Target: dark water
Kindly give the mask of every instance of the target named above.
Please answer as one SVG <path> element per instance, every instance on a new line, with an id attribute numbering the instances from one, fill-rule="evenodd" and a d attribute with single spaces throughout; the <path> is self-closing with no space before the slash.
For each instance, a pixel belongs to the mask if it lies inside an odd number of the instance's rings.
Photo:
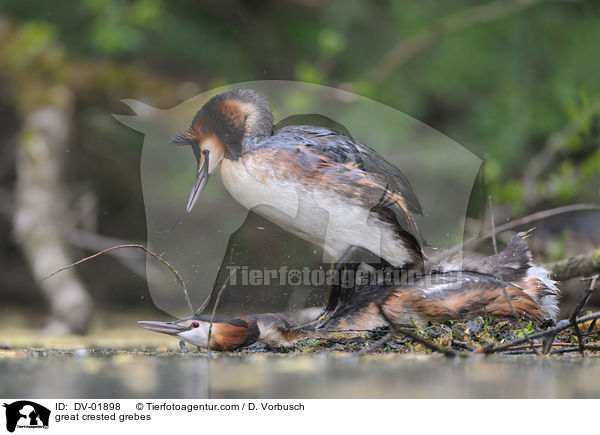
<path id="1" fill-rule="evenodd" d="M 492 357 L 453 360 L 431 355 L 377 355 L 360 358 L 343 358 L 324 355 L 298 356 L 268 356 L 220 357 L 210 360 L 198 355 L 142 356 L 123 354 L 106 357 L 87 356 L 57 356 L 17 358 L 0 358 L 0 397 L 29 398 L 275 398 L 600 398 L 600 357 L 564 357 L 553 359 L 526 357 Z"/>

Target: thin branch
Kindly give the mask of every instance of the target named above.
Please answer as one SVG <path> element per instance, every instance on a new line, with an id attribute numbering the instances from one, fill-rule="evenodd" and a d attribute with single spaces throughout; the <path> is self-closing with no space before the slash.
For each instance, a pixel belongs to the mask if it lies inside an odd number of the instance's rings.
<path id="1" fill-rule="evenodd" d="M 390 331 L 381 338 L 375 342 L 371 345 L 363 349 L 356 353 L 356 356 L 361 356 L 365 354 L 373 352 L 385 344 L 395 335 L 396 331 L 397 330 L 393 329 Z"/>
<path id="2" fill-rule="evenodd" d="M 566 347 L 552 351 L 552 354 L 559 354 L 571 352 L 575 352 L 580 351 L 580 350 L 579 346 L 575 346 L 571 347 Z M 585 346 L 584 344 L 584 349 L 589 350 L 599 351 L 600 349 L 600 345 L 594 344 L 586 344 Z"/>
<path id="3" fill-rule="evenodd" d="M 209 327 L 208 333 L 207 348 L 207 355 L 210 359 L 211 353 L 211 345 L 212 331 L 214 319 L 218 305 L 220 301 L 220 298 L 231 277 L 232 272 L 230 272 L 220 289 L 218 293 L 212 310 Z M 231 267 L 231 261 L 233 252 L 232 248 L 230 252 L 229 264 Z M 211 294 L 212 296 L 212 289 Z"/>
<path id="4" fill-rule="evenodd" d="M 513 346 L 525 343 L 529 339 L 531 340 L 545 337 L 552 334 L 555 334 L 572 327 L 570 320 L 562 320 L 557 323 L 557 325 L 544 331 L 531 334 L 527 337 L 522 337 L 499 345 L 479 348 L 473 353 L 480 353 L 489 354 L 504 351 Z M 575 321 L 578 324 L 599 318 L 600 318 L 600 312 L 594 312 L 594 313 L 581 317 Z"/>
<path id="5" fill-rule="evenodd" d="M 592 204 L 573 204 L 541 211 L 534 213 L 518 219 L 513 220 L 497 227 L 492 232 L 491 230 L 479 236 L 473 237 L 447 250 L 441 251 L 437 257 L 447 257 L 463 250 L 467 247 L 500 233 L 520 226 L 525 225 L 562 214 L 580 211 L 600 210 L 600 205 Z M 575 275 L 576 276 L 588 276 L 594 273 Z M 599 252 L 598 267 L 600 269 L 600 254 Z"/>
<path id="6" fill-rule="evenodd" d="M 556 338 L 557 333 L 550 333 L 550 334 L 543 337 L 541 345 L 541 351 L 542 355 L 546 355 L 549 354 L 552 349 L 556 344 L 554 342 L 555 336 Z"/>
<path id="7" fill-rule="evenodd" d="M 600 210 L 600 205 L 594 204 L 570 204 L 572 205 L 563 206 L 537 212 L 521 218 L 513 220 L 502 225 L 496 227 L 494 231 L 490 231 L 475 239 L 480 240 L 481 240 L 491 237 L 491 236 L 514 228 L 522 225 L 526 225 L 534 222 L 558 215 L 577 211 L 596 210 Z M 467 243 L 474 239 L 470 239 Z"/>
<path id="8" fill-rule="evenodd" d="M 526 339 L 532 350 L 536 355 L 539 352 L 535 349 L 533 341 L 531 339 L 524 329 L 521 320 L 518 315 L 514 307 L 506 289 L 506 286 L 502 286 L 502 290 L 505 298 L 518 325 L 522 334 Z"/>
<path id="9" fill-rule="evenodd" d="M 133 244 L 141 244 L 137 241 L 125 240 L 92 232 L 76 228 L 69 231 L 68 240 L 71 245 L 93 252 L 97 252 L 103 249 L 118 245 Z M 118 250 L 108 252 L 123 265 L 140 277 L 147 279 L 154 275 L 146 270 L 150 267 L 155 268 L 150 263 L 146 264 L 137 253 L 129 251 Z"/>
<path id="10" fill-rule="evenodd" d="M 451 345 L 453 345 L 460 348 L 465 350 L 472 351 L 476 350 L 476 347 L 471 345 L 470 344 L 466 342 L 453 339 L 451 341 Z"/>
<path id="11" fill-rule="evenodd" d="M 573 327 L 578 340 L 579 349 L 582 355 L 584 355 L 584 341 L 580 330 L 576 320 L 577 317 L 588 301 L 594 288 L 599 275 L 595 275 L 595 276 L 591 278 L 591 282 L 589 288 L 585 292 L 570 316 L 569 320 Z"/>
<path id="12" fill-rule="evenodd" d="M 553 355 L 574 352 L 579 352 L 579 346 L 571 346 L 569 347 L 563 347 L 558 349 L 554 349 L 551 353 Z M 534 352 L 528 349 L 526 350 L 513 350 L 505 351 L 500 354 L 504 355 L 530 355 Z M 594 344 L 586 344 L 584 347 L 585 350 L 600 351 L 600 345 Z"/>
<path id="13" fill-rule="evenodd" d="M 492 240 L 493 242 L 494 254 L 498 255 L 498 250 L 496 238 L 495 221 L 494 217 L 494 213 L 492 203 L 492 199 L 491 194 L 488 198 L 490 214 L 491 224 Z"/>
<path id="14" fill-rule="evenodd" d="M 140 249 L 153 257 L 160 262 L 167 266 L 175 276 L 177 284 L 182 287 L 184 294 L 185 300 L 192 313 L 195 313 L 190 298 L 186 285 L 177 270 L 169 263 L 157 254 L 140 244 L 122 244 L 105 249 L 85 258 L 78 260 L 78 261 L 63 267 L 44 277 L 41 280 L 47 279 L 59 273 L 60 272 L 73 267 L 89 260 L 117 249 L 132 248 Z"/>
<path id="15" fill-rule="evenodd" d="M 590 334 L 594 328 L 597 322 L 597 319 L 594 319 L 590 324 L 587 330 L 586 334 Z"/>
<path id="16" fill-rule="evenodd" d="M 216 280 L 208 295 L 203 302 L 200 307 L 195 310 L 194 309 L 193 315 L 196 315 L 204 311 L 204 310 L 208 305 L 210 301 L 211 300 L 216 288 Z M 222 290 L 222 288 L 219 293 L 219 295 Z M 227 282 L 228 281 L 224 282 L 227 283 Z"/>
<path id="17" fill-rule="evenodd" d="M 531 350 L 531 345 L 529 344 L 525 344 L 527 345 L 519 345 L 511 347 L 507 349 L 508 351 L 525 350 Z M 571 347 L 574 345 L 571 343 L 553 343 L 552 347 L 553 346 L 566 347 Z M 543 343 L 534 343 L 533 346 L 536 347 L 543 347 Z"/>
<path id="18" fill-rule="evenodd" d="M 405 336 L 421 344 L 427 348 L 435 352 L 439 352 L 448 357 L 454 357 L 464 355 L 450 348 L 446 348 L 438 345 L 425 339 L 417 334 L 409 330 L 402 328 L 394 326 L 395 330 Z"/>
<path id="19" fill-rule="evenodd" d="M 452 349 L 443 347 L 436 344 L 418 335 L 418 334 L 404 328 L 397 326 L 385 313 L 380 304 L 378 308 L 381 315 L 393 329 L 392 331 L 366 349 L 361 350 L 357 355 L 363 355 L 366 353 L 372 352 L 385 344 L 391 339 L 395 331 L 421 344 L 434 352 L 438 352 L 448 357 L 464 356 L 465 355 Z"/>

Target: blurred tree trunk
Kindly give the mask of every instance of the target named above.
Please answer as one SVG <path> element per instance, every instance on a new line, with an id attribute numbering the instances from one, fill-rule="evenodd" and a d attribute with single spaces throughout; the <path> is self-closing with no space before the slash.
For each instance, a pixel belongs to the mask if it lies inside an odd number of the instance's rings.
<path id="1" fill-rule="evenodd" d="M 67 209 L 66 186 L 62 177 L 63 161 L 68 146 L 72 124 L 73 98 L 69 89 L 62 85 L 55 85 L 48 88 L 44 104 L 23 114 L 23 123 L 17 155 L 16 169 L 17 179 L 15 200 L 14 224 L 15 232 L 34 276 L 38 280 L 72 261 L 66 250 L 66 241 L 69 228 L 63 222 Z M 90 296 L 74 270 L 67 270 L 62 273 L 40 283 L 40 287 L 50 303 L 51 315 L 47 333 L 62 334 L 72 332 L 81 333 L 86 331 L 93 306 Z"/>
<path id="2" fill-rule="evenodd" d="M 100 104 L 113 103 L 124 96 L 152 96 L 156 104 L 169 106 L 179 102 L 177 85 L 133 66 L 71 58 L 66 55 L 61 45 L 49 35 L 42 42 L 39 28 L 13 23 L 0 12 L 0 77 L 7 79 L 22 126 L 16 161 L 17 183 L 15 191 L 14 229 L 32 273 L 50 304 L 50 321 L 46 332 L 57 334 L 86 331 L 94 304 L 86 289 L 72 268 L 43 281 L 39 280 L 73 261 L 67 253 L 68 241 L 74 230 L 73 225 L 67 217 L 69 188 L 63 177 L 63 162 L 68 149 L 74 114 L 74 104 Z"/>
<path id="3" fill-rule="evenodd" d="M 39 29 L 15 26 L 0 13 L 0 72 L 7 81 L 20 121 L 20 135 L 16 153 L 16 180 L 13 219 L 14 232 L 35 279 L 50 305 L 50 319 L 46 332 L 51 334 L 80 333 L 87 329 L 93 304 L 85 287 L 73 270 L 41 282 L 43 277 L 63 266 L 72 262 L 67 252 L 66 242 L 69 225 L 64 222 L 67 209 L 67 197 L 68 189 L 62 177 L 63 161 L 69 142 L 72 124 L 74 98 L 69 86 L 65 84 L 64 73 L 65 58 L 61 50 L 48 40 L 42 43 L 39 36 Z"/>

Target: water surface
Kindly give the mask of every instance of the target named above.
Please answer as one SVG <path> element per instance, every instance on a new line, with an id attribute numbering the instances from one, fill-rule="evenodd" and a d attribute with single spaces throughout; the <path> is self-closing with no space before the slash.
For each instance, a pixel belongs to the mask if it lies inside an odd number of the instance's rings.
<path id="1" fill-rule="evenodd" d="M 240 357 L 224 356 L 207 359 L 205 355 L 175 354 L 151 356 L 125 352 L 104 356 L 96 356 L 82 351 L 72 354 L 43 356 L 7 357 L 0 358 L 0 397 L 29 398 L 324 398 L 600 398 L 600 358 L 575 356 L 555 358 L 500 356 L 459 359 L 449 359 L 435 355 L 374 355 L 358 358 L 315 354 L 306 356 L 257 354 Z"/>

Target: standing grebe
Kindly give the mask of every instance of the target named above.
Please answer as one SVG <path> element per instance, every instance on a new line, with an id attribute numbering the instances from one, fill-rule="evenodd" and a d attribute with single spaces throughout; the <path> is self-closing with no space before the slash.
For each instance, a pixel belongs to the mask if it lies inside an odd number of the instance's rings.
<path id="1" fill-rule="evenodd" d="M 327 128 L 305 125 L 292 125 L 273 131 L 274 122 L 269 103 L 260 94 L 248 89 L 236 89 L 214 96 L 198 111 L 188 129 L 172 138 L 171 143 L 191 146 L 198 164 L 196 178 L 187 206 L 187 213 L 192 210 L 209 177 L 220 164 L 223 183 L 230 194 L 243 206 L 254 211 L 299 237 L 323 247 L 325 262 L 338 263 L 357 263 L 361 252 L 368 251 L 393 266 L 423 270 L 423 259 L 420 234 L 411 214 L 421 214 L 420 204 L 407 178 L 396 168 L 375 151 L 345 135 Z M 336 295 L 330 300 L 331 310 L 337 305 Z M 298 211 L 302 202 L 302 214 Z"/>

